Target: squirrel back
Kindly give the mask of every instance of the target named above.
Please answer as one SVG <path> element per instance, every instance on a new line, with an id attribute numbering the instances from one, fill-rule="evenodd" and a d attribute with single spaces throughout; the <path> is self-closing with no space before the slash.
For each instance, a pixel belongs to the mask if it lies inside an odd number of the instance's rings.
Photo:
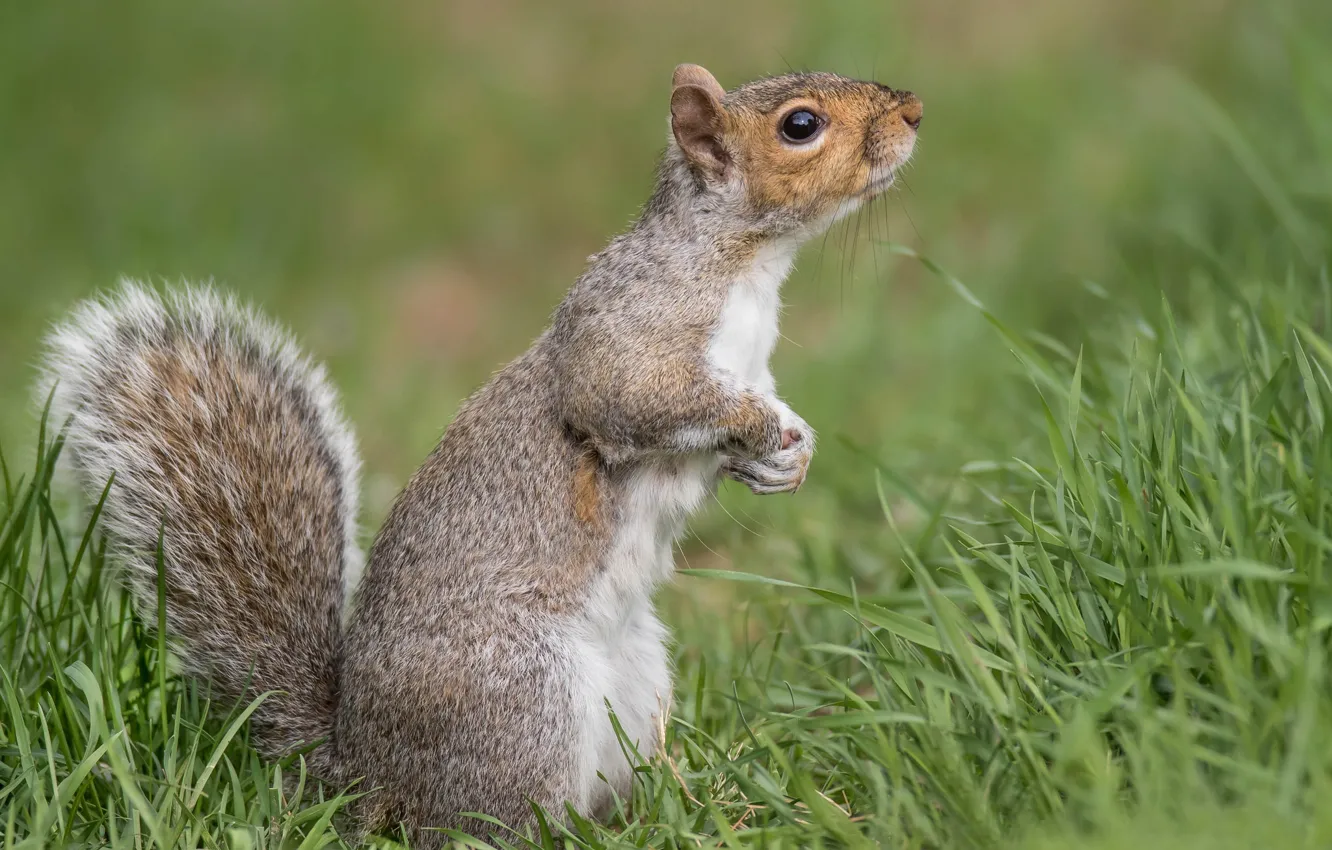
<path id="1" fill-rule="evenodd" d="M 160 538 L 165 586 L 167 631 L 187 670 L 210 683 L 222 698 L 247 700 L 273 690 L 252 715 L 252 737 L 260 751 L 271 758 L 329 735 L 337 703 L 344 580 L 353 581 L 362 560 L 356 542 L 358 460 L 353 439 L 322 368 L 305 359 L 279 327 L 207 288 L 189 288 L 161 297 L 129 280 L 114 297 L 86 302 L 50 334 L 40 391 L 52 398 L 53 423 L 66 428 L 65 453 L 92 502 L 112 480 L 100 526 L 124 567 L 123 574 L 141 615 L 156 620 Z M 328 761 L 317 749 L 311 760 Z"/>

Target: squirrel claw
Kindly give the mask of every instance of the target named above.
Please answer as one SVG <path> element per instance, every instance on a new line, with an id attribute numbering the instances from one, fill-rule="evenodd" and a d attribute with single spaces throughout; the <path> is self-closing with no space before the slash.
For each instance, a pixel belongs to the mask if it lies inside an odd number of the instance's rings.
<path id="1" fill-rule="evenodd" d="M 745 485 L 756 495 L 766 495 L 797 491 L 805 480 L 810 457 L 808 453 L 802 450 L 799 442 L 792 447 L 763 459 L 757 460 L 729 457 L 723 462 L 721 471 L 725 476 Z"/>

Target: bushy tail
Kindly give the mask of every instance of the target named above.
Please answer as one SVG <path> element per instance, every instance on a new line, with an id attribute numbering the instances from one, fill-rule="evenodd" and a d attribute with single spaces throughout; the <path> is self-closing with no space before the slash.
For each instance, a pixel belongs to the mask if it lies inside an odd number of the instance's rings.
<path id="1" fill-rule="evenodd" d="M 65 447 L 85 492 L 95 500 L 114 473 L 114 482 L 103 510 L 101 528 L 121 561 L 141 614 L 156 619 L 159 533 L 162 541 L 168 633 L 188 670 L 210 682 L 225 698 L 244 699 L 276 690 L 252 716 L 252 738 L 270 758 L 329 734 L 336 708 L 344 573 L 350 582 L 361 565 L 355 539 L 358 462 L 354 443 L 322 368 L 305 359 L 284 332 L 253 312 L 205 288 L 188 288 L 162 298 L 128 280 L 114 297 L 86 302 L 49 335 L 42 398 L 54 386 L 52 425 L 68 424 Z"/>

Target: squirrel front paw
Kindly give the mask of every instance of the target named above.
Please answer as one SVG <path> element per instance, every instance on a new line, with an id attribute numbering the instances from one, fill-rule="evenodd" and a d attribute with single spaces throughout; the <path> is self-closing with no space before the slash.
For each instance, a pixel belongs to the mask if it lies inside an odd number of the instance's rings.
<path id="1" fill-rule="evenodd" d="M 721 467 L 722 474 L 749 487 L 756 494 L 763 495 L 796 491 L 804 482 L 814 450 L 814 432 L 804 421 L 783 405 L 783 425 L 779 450 L 757 459 L 732 456 L 725 457 Z"/>

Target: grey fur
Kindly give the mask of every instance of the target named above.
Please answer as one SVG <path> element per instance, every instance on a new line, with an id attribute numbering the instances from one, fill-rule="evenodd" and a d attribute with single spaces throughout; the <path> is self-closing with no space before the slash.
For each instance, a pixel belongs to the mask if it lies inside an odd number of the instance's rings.
<path id="1" fill-rule="evenodd" d="M 672 141 L 663 157 L 654 194 L 634 226 L 594 257 L 530 349 L 464 402 L 455 420 L 395 503 L 373 546 L 343 637 L 337 624 L 341 585 L 360 566 L 354 545 L 356 452 L 323 374 L 262 318 L 203 288 L 161 299 L 130 283 L 114 298 L 85 305 L 51 335 L 45 375 L 56 383 L 56 416 L 69 419 L 68 450 L 91 496 L 116 472 L 102 528 L 122 556 L 140 609 L 151 618 L 157 577 L 151 555 L 164 519 L 169 629 L 191 669 L 237 699 L 280 689 L 255 715 L 256 738 L 269 756 L 322 737 L 312 761 L 323 778 L 372 791 L 354 809 L 367 830 L 405 826 L 419 842 L 436 840 L 424 827 L 480 827 L 461 813 L 478 810 L 517 826 L 531 823 L 530 801 L 559 815 L 567 801 L 591 815 L 630 792 L 628 772 L 588 790 L 588 641 L 612 652 L 616 671 L 664 667 L 664 631 L 650 611 L 651 590 L 669 577 L 669 546 L 692 504 L 684 497 L 653 514 L 645 555 L 624 560 L 623 535 L 648 482 L 728 475 L 765 494 L 798 487 L 812 451 L 812 432 L 792 451 L 782 448 L 793 414 L 766 388 L 720 375 L 708 356 L 733 287 L 767 251 L 789 252 L 830 222 L 859 187 L 809 190 L 800 205 L 771 202 L 779 187 L 754 190 L 744 136 L 726 140 L 728 176 L 703 171 Z M 725 107 L 762 133 L 770 112 L 792 97 L 855 98 L 851 167 L 886 164 L 884 121 L 914 96 L 829 75 L 789 75 L 752 84 L 725 95 Z"/>
<path id="2" fill-rule="evenodd" d="M 276 689 L 253 715 L 254 739 L 271 757 L 328 734 L 337 697 L 343 575 L 357 571 L 356 521 L 358 464 L 355 446 L 322 368 L 305 359 L 277 326 L 206 288 L 189 288 L 164 299 L 127 280 L 116 297 L 86 302 L 50 334 L 39 397 L 52 396 L 53 423 L 68 426 L 65 450 L 89 495 L 95 497 L 115 473 L 115 482 L 102 514 L 101 528 L 119 556 L 139 611 L 152 621 L 157 611 L 157 541 L 161 529 L 166 578 L 168 628 L 189 671 L 207 679 L 228 699 L 246 698 Z"/>

